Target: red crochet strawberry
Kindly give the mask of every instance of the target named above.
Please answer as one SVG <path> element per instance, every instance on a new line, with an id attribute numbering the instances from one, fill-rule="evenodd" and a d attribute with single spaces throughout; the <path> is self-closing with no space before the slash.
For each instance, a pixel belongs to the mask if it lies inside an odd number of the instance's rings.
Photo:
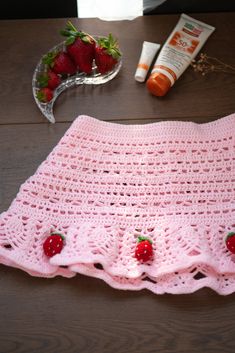
<path id="1" fill-rule="evenodd" d="M 98 39 L 98 45 L 96 46 L 95 53 L 95 60 L 97 67 L 98 71 L 102 74 L 107 73 L 105 72 L 111 71 L 118 61 L 121 56 L 121 53 L 118 46 L 117 40 L 113 38 L 112 34 L 108 34 L 110 35 L 107 37 L 103 37 Z"/>
<path id="2" fill-rule="evenodd" d="M 38 78 L 38 82 L 40 87 L 47 87 L 53 90 L 58 87 L 61 82 L 61 78 L 56 73 L 51 70 L 48 70 L 48 72 L 41 74 Z"/>
<path id="3" fill-rule="evenodd" d="M 67 53 L 63 52 L 53 51 L 55 52 L 50 52 L 46 55 L 43 57 L 42 61 L 43 63 L 48 65 L 56 74 L 68 75 L 73 75 L 77 71 L 75 65 Z"/>
<path id="4" fill-rule="evenodd" d="M 235 233 L 233 232 L 229 233 L 227 234 L 229 235 L 227 235 L 225 240 L 227 248 L 231 253 L 235 254 Z"/>
<path id="5" fill-rule="evenodd" d="M 149 261 L 152 257 L 153 256 L 152 239 L 151 241 L 148 237 L 140 236 L 138 238 L 138 243 L 135 250 L 135 257 L 138 261 L 145 262 Z"/>
<path id="6" fill-rule="evenodd" d="M 88 74 L 92 73 L 92 66 L 95 55 L 95 47 L 96 43 L 94 38 L 88 34 L 82 31 L 78 31 L 70 21 L 68 21 L 65 30 L 62 30 L 61 33 L 62 35 L 67 37 L 66 44 L 67 48 L 67 52 L 76 64 L 79 70 Z"/>
<path id="7" fill-rule="evenodd" d="M 41 89 L 37 92 L 37 95 L 36 93 L 37 98 L 40 102 L 47 103 L 51 101 L 53 97 L 53 91 L 49 88 L 46 87 Z"/>
<path id="8" fill-rule="evenodd" d="M 51 257 L 61 252 L 64 245 L 64 241 L 65 239 L 63 235 L 57 232 L 52 232 L 50 236 L 47 238 L 43 244 L 43 249 L 46 256 Z"/>

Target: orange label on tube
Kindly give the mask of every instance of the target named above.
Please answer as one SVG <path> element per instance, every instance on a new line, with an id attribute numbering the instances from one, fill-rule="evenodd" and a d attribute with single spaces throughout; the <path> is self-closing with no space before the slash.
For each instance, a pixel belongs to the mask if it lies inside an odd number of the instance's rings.
<path id="1" fill-rule="evenodd" d="M 186 36 L 181 32 L 176 31 L 170 40 L 169 44 L 173 46 L 182 51 L 188 52 L 191 54 L 195 51 L 199 43 L 199 41 L 195 39 L 190 38 L 187 36 Z"/>
<path id="2" fill-rule="evenodd" d="M 143 63 L 139 63 L 137 67 L 145 70 L 148 71 L 149 67 L 148 65 Z"/>
<path id="3" fill-rule="evenodd" d="M 165 66 L 161 65 L 154 65 L 153 70 L 156 69 L 161 69 L 167 71 L 173 78 L 175 82 L 177 79 L 177 77 L 173 70 L 172 70 Z"/>

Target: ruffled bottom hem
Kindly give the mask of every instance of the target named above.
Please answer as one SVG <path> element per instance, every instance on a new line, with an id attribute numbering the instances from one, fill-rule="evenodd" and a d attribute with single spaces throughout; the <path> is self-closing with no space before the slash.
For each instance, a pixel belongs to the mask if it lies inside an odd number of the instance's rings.
<path id="1" fill-rule="evenodd" d="M 1 264 L 22 270 L 32 276 L 46 278 L 53 278 L 57 276 L 62 276 L 68 278 L 76 277 L 77 273 L 102 280 L 115 289 L 136 291 L 145 289 L 149 290 L 155 294 L 189 294 L 205 287 L 209 288 L 221 295 L 229 295 L 235 291 L 235 275 L 223 273 L 219 274 L 212 268 L 205 264 L 195 264 L 183 270 L 155 277 L 144 272 L 139 278 L 130 278 L 119 276 L 115 276 L 107 272 L 101 263 L 89 263 L 85 264 L 81 263 L 76 263 L 68 265 L 64 265 L 54 266 L 54 272 L 43 272 L 42 269 L 36 269 L 32 266 L 25 267 L 19 262 L 12 261 L 1 254 L 0 259 Z"/>
<path id="2" fill-rule="evenodd" d="M 235 292 L 235 257 L 226 250 L 224 242 L 224 237 L 227 232 L 231 231 L 231 227 L 213 224 L 214 232 L 209 232 L 206 226 L 197 227 L 190 225 L 183 227 L 177 224 L 165 225 L 159 224 L 151 229 L 149 236 L 153 242 L 154 258 L 145 263 L 140 263 L 135 257 L 135 249 L 137 242 L 137 235 L 129 228 L 124 229 L 114 225 L 99 225 L 82 220 L 78 224 L 70 225 L 66 224 L 58 226 L 57 231 L 65 234 L 65 243 L 61 253 L 49 258 L 43 253 L 43 244 L 53 228 L 50 223 L 27 219 L 23 216 L 6 213 L 1 215 L 0 226 L 0 263 L 23 270 L 32 276 L 51 278 L 57 276 L 63 276 L 69 278 L 74 277 L 77 273 L 101 279 L 114 288 L 125 290 L 138 290 L 147 289 L 156 294 L 162 294 L 166 293 L 177 294 L 192 293 L 203 287 L 209 287 L 223 296 Z M 218 245 L 215 250 L 212 245 L 215 237 Z"/>

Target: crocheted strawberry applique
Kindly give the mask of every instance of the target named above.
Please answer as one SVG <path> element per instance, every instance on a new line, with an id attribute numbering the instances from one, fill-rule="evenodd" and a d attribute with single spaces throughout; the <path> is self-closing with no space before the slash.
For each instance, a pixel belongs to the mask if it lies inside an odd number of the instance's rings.
<path id="1" fill-rule="evenodd" d="M 62 250 L 64 245 L 65 237 L 61 234 L 57 232 L 52 232 L 48 238 L 47 238 L 43 244 L 43 249 L 46 256 L 51 257 L 55 255 L 60 253 Z"/>
<path id="2" fill-rule="evenodd" d="M 227 248 L 231 253 L 235 254 L 235 234 L 234 232 L 230 232 L 230 234 L 229 232 L 225 239 L 225 241 Z"/>
<path id="3" fill-rule="evenodd" d="M 135 257 L 138 261 L 145 262 L 149 261 L 152 258 L 153 254 L 152 240 L 147 237 L 141 236 L 139 236 L 138 239 L 138 243 L 135 250 Z"/>

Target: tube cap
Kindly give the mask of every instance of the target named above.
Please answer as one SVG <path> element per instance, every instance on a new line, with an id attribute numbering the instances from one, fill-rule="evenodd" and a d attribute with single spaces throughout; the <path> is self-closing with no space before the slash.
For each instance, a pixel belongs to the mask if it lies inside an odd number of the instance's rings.
<path id="1" fill-rule="evenodd" d="M 171 87 L 171 82 L 169 78 L 165 75 L 159 72 L 156 72 L 152 74 L 151 75 L 147 81 L 147 88 L 149 91 L 151 93 L 156 96 L 163 96 L 168 92 Z"/>
<path id="2" fill-rule="evenodd" d="M 135 76 L 135 80 L 139 82 L 144 82 L 147 75 L 147 71 L 141 68 L 138 68 L 136 71 Z"/>

